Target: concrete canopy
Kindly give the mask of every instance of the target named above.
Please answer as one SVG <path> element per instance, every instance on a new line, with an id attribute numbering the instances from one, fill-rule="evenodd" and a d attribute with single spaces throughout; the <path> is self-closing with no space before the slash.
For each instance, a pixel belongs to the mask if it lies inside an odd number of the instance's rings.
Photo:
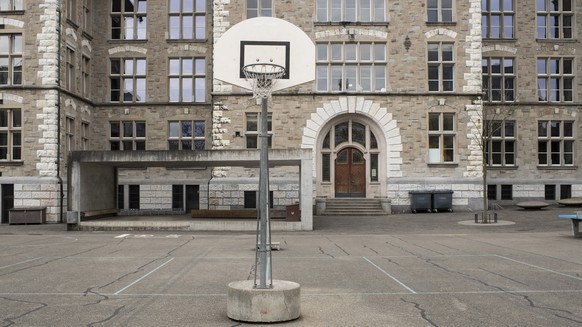
<path id="1" fill-rule="evenodd" d="M 260 163 L 260 150 L 233 150 L 181 151 L 73 151 L 69 158 L 68 198 L 69 200 L 68 211 L 76 212 L 79 222 L 82 212 L 94 210 L 104 210 L 116 208 L 117 172 L 118 168 L 141 168 L 154 167 L 177 168 L 238 166 L 250 168 L 258 168 Z M 310 150 L 295 149 L 291 150 L 269 150 L 269 166 L 298 166 L 300 170 L 300 187 L 301 229 L 310 231 L 313 227 L 312 206 L 313 199 L 312 170 L 312 154 Z"/>

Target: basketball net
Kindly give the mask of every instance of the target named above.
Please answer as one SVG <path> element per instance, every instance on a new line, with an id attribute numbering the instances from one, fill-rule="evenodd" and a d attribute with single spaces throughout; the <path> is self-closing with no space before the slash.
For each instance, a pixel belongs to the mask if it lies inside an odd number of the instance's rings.
<path id="1" fill-rule="evenodd" d="M 245 65 L 242 69 L 246 79 L 252 87 L 253 95 L 254 98 L 267 98 L 271 97 L 272 90 L 276 80 L 281 79 L 285 72 L 285 68 L 279 65 L 270 63 L 257 63 L 253 64 Z"/>

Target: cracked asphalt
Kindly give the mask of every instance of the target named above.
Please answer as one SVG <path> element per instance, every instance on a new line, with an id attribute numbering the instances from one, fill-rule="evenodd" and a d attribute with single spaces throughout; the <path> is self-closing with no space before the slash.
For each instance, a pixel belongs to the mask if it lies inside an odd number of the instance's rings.
<path id="1" fill-rule="evenodd" d="M 508 207 L 498 212 L 500 220 L 516 224 L 484 225 L 458 224 L 474 218 L 472 213 L 397 214 L 385 217 L 314 217 L 315 230 L 308 232 L 274 232 L 271 239 L 281 243 L 281 251 L 273 251 L 273 275 L 275 279 L 294 281 L 301 285 L 301 317 L 294 321 L 275 324 L 284 326 L 582 326 L 582 239 L 573 238 L 570 221 L 557 217 L 580 209 L 553 206 L 543 211 L 526 211 Z M 247 323 L 230 320 L 226 315 L 227 284 L 253 275 L 255 233 L 213 232 L 112 232 L 67 232 L 65 224 L 42 225 L 0 225 L 0 326 L 253 326 Z"/>

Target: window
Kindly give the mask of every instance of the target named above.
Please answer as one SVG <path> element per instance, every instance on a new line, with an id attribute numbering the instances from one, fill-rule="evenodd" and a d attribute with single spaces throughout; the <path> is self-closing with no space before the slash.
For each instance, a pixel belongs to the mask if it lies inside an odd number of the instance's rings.
<path id="1" fill-rule="evenodd" d="M 384 92 L 386 89 L 387 52 L 385 43 L 361 43 L 323 43 L 317 44 L 316 90 L 320 92 Z"/>
<path id="2" fill-rule="evenodd" d="M 513 58 L 501 58 L 485 58 L 482 60 L 483 82 L 483 100 L 490 102 L 510 102 L 515 100 L 515 64 Z"/>
<path id="3" fill-rule="evenodd" d="M 437 22 L 453 22 L 453 3 L 452 5 L 453 0 L 427 0 L 427 21 L 432 23 Z"/>
<path id="4" fill-rule="evenodd" d="M 76 22 L 77 16 L 77 8 L 76 6 L 77 0 L 68 0 L 70 1 L 66 1 L 66 18 L 72 21 L 72 22 Z"/>
<path id="5" fill-rule="evenodd" d="M 516 123 L 513 121 L 507 121 L 495 120 L 493 121 L 487 121 L 485 125 L 487 129 L 484 133 L 486 133 L 486 162 L 488 166 L 515 166 L 516 162 Z"/>
<path id="6" fill-rule="evenodd" d="M 89 123 L 85 122 L 82 122 L 81 125 L 81 149 L 84 150 L 89 150 Z"/>
<path id="7" fill-rule="evenodd" d="M 513 0 L 482 0 L 482 37 L 485 39 L 511 39 L 515 38 L 515 14 Z"/>
<path id="8" fill-rule="evenodd" d="M 170 102 L 204 102 L 206 98 L 206 62 L 204 58 L 169 58 L 169 98 Z"/>
<path id="9" fill-rule="evenodd" d="M 0 160 L 5 161 L 22 160 L 22 118 L 20 109 L 0 109 Z"/>
<path id="10" fill-rule="evenodd" d="M 170 0 L 169 11 L 169 39 L 176 40 L 202 40 L 206 39 L 206 0 Z"/>
<path id="11" fill-rule="evenodd" d="M 574 123 L 571 121 L 538 121 L 538 166 L 573 166 L 574 152 Z"/>
<path id="12" fill-rule="evenodd" d="M 454 81 L 454 64 L 453 43 L 429 43 L 427 56 L 428 60 L 428 85 L 429 91 L 453 91 Z"/>
<path id="13" fill-rule="evenodd" d="M 205 121 L 169 121 L 169 137 L 168 146 L 169 150 L 205 150 Z"/>
<path id="14" fill-rule="evenodd" d="M 567 199 L 572 197 L 572 185 L 566 184 L 562 184 L 564 185 L 560 185 L 560 199 Z"/>
<path id="15" fill-rule="evenodd" d="M 548 184 L 546 184 L 544 188 L 544 199 L 547 200 L 556 200 L 556 185 Z"/>
<path id="16" fill-rule="evenodd" d="M 82 75 L 81 82 L 81 91 L 83 96 L 87 98 L 89 98 L 91 94 L 90 89 L 91 91 L 90 74 L 91 62 L 89 57 L 85 55 L 82 56 L 81 71 L 82 69 L 81 74 Z"/>
<path id="17" fill-rule="evenodd" d="M 253 149 L 260 148 L 259 138 L 260 130 L 260 113 L 246 113 L 246 129 L 245 133 L 246 141 L 246 148 Z M 272 146 L 272 114 L 268 114 L 267 122 L 268 142 L 268 147 L 271 148 Z"/>
<path id="18" fill-rule="evenodd" d="M 497 185 L 493 184 L 488 184 L 487 187 L 487 199 L 490 200 L 497 200 Z"/>
<path id="19" fill-rule="evenodd" d="M 272 0 L 246 0 L 246 8 L 247 18 L 252 18 L 261 16 L 262 17 L 271 17 L 273 12 L 272 4 Z"/>
<path id="20" fill-rule="evenodd" d="M 172 185 L 172 209 L 176 209 L 183 210 L 184 208 L 184 186 L 182 185 Z"/>
<path id="21" fill-rule="evenodd" d="M 385 0 L 316 0 L 316 18 L 318 22 L 386 22 L 385 7 Z"/>
<path id="22" fill-rule="evenodd" d="M 574 22 L 573 1 L 571 0 L 536 0 L 537 20 L 537 39 L 573 39 L 573 34 Z"/>
<path id="23" fill-rule="evenodd" d="M 118 209 L 125 209 L 125 189 L 124 185 L 118 185 L 117 192 L 117 201 Z"/>
<path id="24" fill-rule="evenodd" d="M 82 20 L 83 18 L 82 25 L 85 32 L 90 33 L 92 32 L 92 15 L 91 11 L 92 5 L 92 0 L 83 0 L 83 5 Z"/>
<path id="25" fill-rule="evenodd" d="M 258 203 L 259 195 L 257 191 L 244 191 L 244 208 L 246 208 L 253 209 L 258 207 Z M 274 193 L 273 191 L 269 191 L 269 208 L 273 209 L 273 202 L 274 204 L 273 197 Z"/>
<path id="26" fill-rule="evenodd" d="M 20 34 L 0 34 L 0 85 L 22 85 L 22 80 L 23 53 L 22 35 Z"/>
<path id="27" fill-rule="evenodd" d="M 72 151 L 75 150 L 74 137 L 74 119 L 70 117 L 66 117 L 66 124 L 65 128 L 66 138 L 66 143 L 65 145 L 66 149 L 65 149 L 67 153 Z"/>
<path id="28" fill-rule="evenodd" d="M 145 102 L 146 98 L 146 60 L 133 58 L 125 59 L 116 58 L 110 60 L 110 90 L 111 102 Z"/>
<path id="29" fill-rule="evenodd" d="M 111 15 L 111 39 L 116 40 L 142 40 L 146 39 L 146 24 L 147 0 L 135 0 L 131 1 L 119 0 L 112 0 Z"/>
<path id="30" fill-rule="evenodd" d="M 110 123 L 110 150 L 120 150 L 124 151 L 139 150 L 146 150 L 146 126 L 145 122 L 135 121 L 115 121 Z"/>
<path id="31" fill-rule="evenodd" d="M 66 51 L 66 61 L 65 66 L 66 70 L 65 77 L 65 88 L 70 91 L 74 91 L 74 87 L 76 86 L 75 79 L 75 51 L 67 46 Z"/>
<path id="32" fill-rule="evenodd" d="M 501 200 L 511 200 L 513 199 L 512 186 L 513 185 L 501 185 Z"/>
<path id="33" fill-rule="evenodd" d="M 140 208 L 140 185 L 128 185 L 128 200 L 129 204 L 128 209 L 139 210 Z"/>
<path id="34" fill-rule="evenodd" d="M 543 102 L 573 102 L 574 71 L 573 66 L 574 60 L 573 58 L 537 58 L 537 65 L 538 101 Z"/>
<path id="35" fill-rule="evenodd" d="M 0 0 L 0 11 L 15 11 L 22 10 L 24 9 L 23 4 L 23 0 Z"/>
<path id="36" fill-rule="evenodd" d="M 429 113 L 429 154 L 429 163 L 451 163 L 455 161 L 455 137 L 456 133 L 455 118 L 455 113 Z"/>

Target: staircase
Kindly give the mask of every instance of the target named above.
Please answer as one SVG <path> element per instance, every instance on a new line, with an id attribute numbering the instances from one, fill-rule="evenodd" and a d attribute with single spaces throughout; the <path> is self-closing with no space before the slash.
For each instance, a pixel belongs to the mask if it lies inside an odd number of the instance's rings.
<path id="1" fill-rule="evenodd" d="M 323 216 L 382 216 L 390 214 L 383 210 L 381 202 L 377 199 L 357 198 L 337 198 L 333 199 L 327 199 L 326 202 L 325 209 L 322 213 Z"/>

